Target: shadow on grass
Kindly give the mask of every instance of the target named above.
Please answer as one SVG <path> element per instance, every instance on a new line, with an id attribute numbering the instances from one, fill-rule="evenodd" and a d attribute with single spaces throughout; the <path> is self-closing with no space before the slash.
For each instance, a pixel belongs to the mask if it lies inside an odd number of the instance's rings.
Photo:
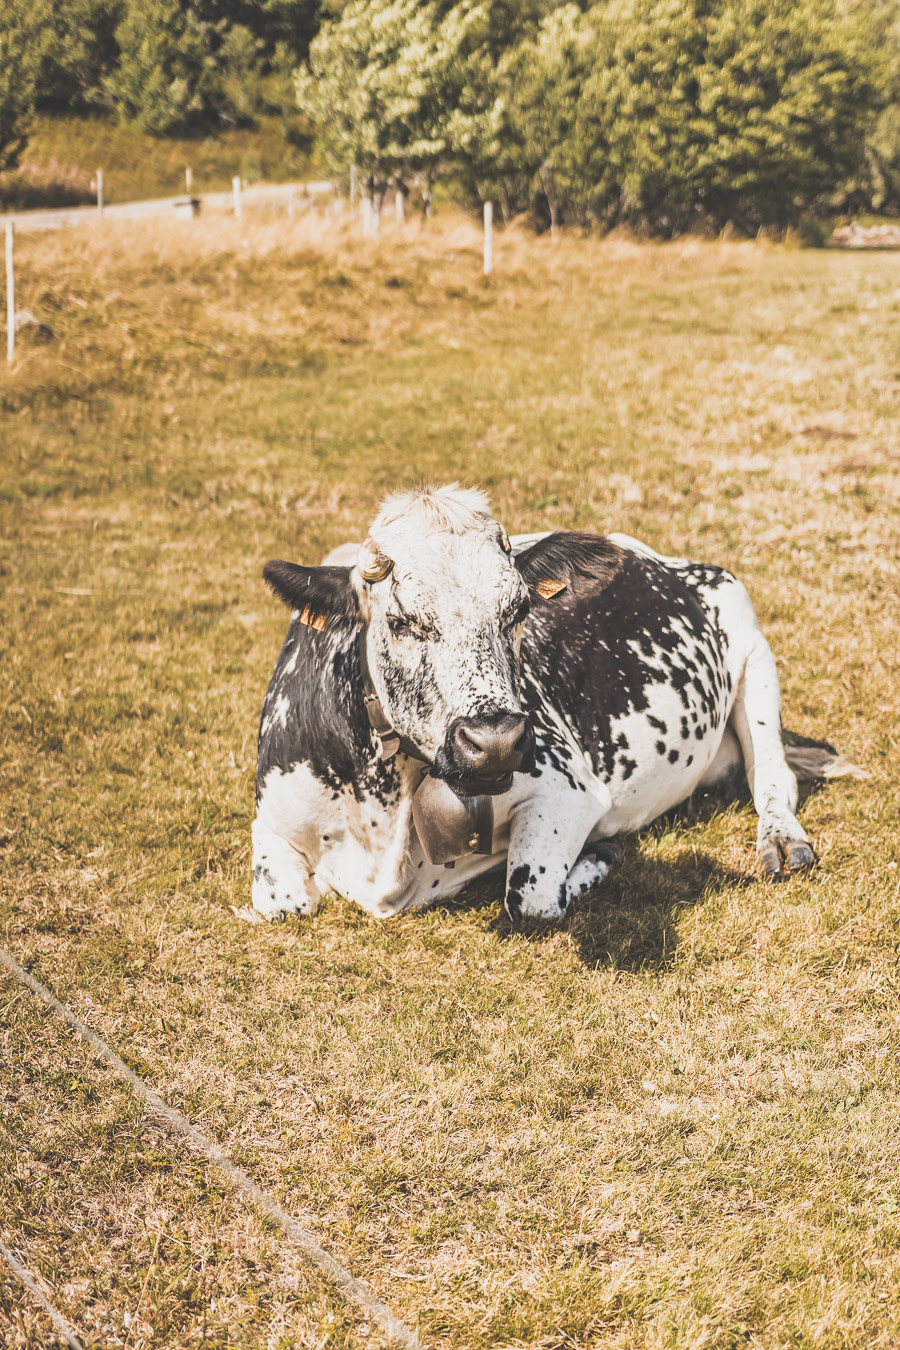
<path id="1" fill-rule="evenodd" d="M 642 853 L 639 836 L 619 841 L 618 856 L 606 881 L 593 894 L 575 902 L 562 924 L 522 921 L 513 924 L 503 909 L 504 870 L 498 868 L 471 884 L 455 898 L 441 902 L 449 909 L 474 910 L 496 907 L 497 912 L 486 921 L 501 941 L 516 935 L 537 944 L 566 931 L 576 953 L 585 966 L 627 970 L 665 969 L 673 962 L 678 945 L 677 920 L 682 911 L 713 896 L 723 887 L 745 887 L 759 884 L 756 878 L 722 865 L 708 853 L 693 850 L 671 860 Z"/>
<path id="2" fill-rule="evenodd" d="M 677 920 L 682 911 L 713 896 L 720 888 L 754 885 L 756 879 L 722 865 L 708 853 L 693 850 L 674 859 L 655 858 L 641 851 L 639 836 L 633 836 L 622 841 L 608 878 L 594 893 L 574 903 L 563 925 L 573 949 L 585 966 L 632 971 L 667 968 L 673 962 L 678 946 Z M 493 922 L 491 926 L 502 940 L 516 933 L 530 941 L 541 941 L 560 927 L 526 922 L 513 925 L 504 911 Z"/>
<path id="3" fill-rule="evenodd" d="M 655 856 L 644 847 L 647 839 L 712 820 L 730 806 L 753 807 L 745 782 L 738 791 L 698 795 L 663 815 L 643 832 L 604 841 L 601 846 L 612 866 L 609 875 L 595 892 L 574 903 L 562 924 L 520 921 L 514 925 L 502 908 L 506 868 L 497 868 L 472 883 L 452 900 L 443 902 L 447 907 L 475 910 L 497 905 L 499 912 L 487 922 L 502 941 L 515 934 L 538 943 L 565 930 L 575 951 L 585 966 L 627 970 L 665 969 L 673 962 L 678 944 L 677 919 L 685 907 L 704 902 L 726 887 L 746 887 L 760 884 L 755 875 L 724 866 L 713 855 L 693 848 L 672 859 Z M 806 785 L 814 792 L 818 785 Z"/>
<path id="4" fill-rule="evenodd" d="M 514 925 L 502 908 L 505 885 L 505 863 L 469 884 L 454 898 L 440 902 L 446 907 L 473 911 L 497 906 L 497 913 L 488 919 L 490 929 L 503 941 L 515 934 L 536 943 L 565 931 L 585 966 L 627 970 L 665 969 L 673 962 L 678 945 L 677 920 L 682 909 L 710 899 L 725 887 L 751 887 L 761 884 L 754 872 L 729 869 L 709 853 L 693 849 L 674 858 L 663 858 L 648 852 L 643 844 L 649 839 L 709 822 L 736 807 L 734 821 L 741 821 L 743 812 L 749 813 L 755 835 L 755 813 L 745 776 L 730 785 L 689 798 L 638 833 L 602 841 L 600 848 L 612 864 L 608 877 L 592 894 L 574 903 L 562 924 L 520 920 Z M 800 811 L 805 801 L 829 786 L 825 781 L 805 781 L 800 783 Z"/>
<path id="5" fill-rule="evenodd" d="M 678 944 L 678 919 L 683 910 L 711 898 L 724 887 L 744 887 L 757 884 L 754 878 L 724 866 L 706 852 L 693 851 L 668 860 L 640 853 L 637 839 L 629 839 L 625 855 L 598 891 L 573 907 L 567 921 L 570 940 L 581 961 L 587 966 L 626 970 L 664 969 L 673 963 Z"/>

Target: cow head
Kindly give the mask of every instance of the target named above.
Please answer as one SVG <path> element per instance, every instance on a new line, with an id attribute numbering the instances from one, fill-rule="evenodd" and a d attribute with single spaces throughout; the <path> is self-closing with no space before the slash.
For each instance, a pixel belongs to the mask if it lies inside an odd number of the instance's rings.
<path id="1" fill-rule="evenodd" d="M 395 497 L 386 502 L 358 553 L 356 567 L 368 629 L 367 647 L 372 680 L 393 726 L 421 750 L 439 776 L 454 782 L 503 777 L 532 765 L 534 736 L 518 700 L 518 658 L 523 626 L 529 610 L 528 588 L 513 563 L 505 531 L 492 517 L 485 497 L 480 492 L 451 489 Z"/>
<path id="2" fill-rule="evenodd" d="M 433 765 L 434 774 L 460 786 L 501 779 L 533 765 L 534 737 L 518 698 L 518 663 L 523 628 L 535 593 L 547 598 L 567 583 L 531 576 L 522 559 L 513 559 L 505 529 L 493 519 L 485 494 L 452 486 L 390 496 L 374 521 L 352 567 L 299 568 L 287 563 L 269 563 L 264 575 L 305 624 L 320 630 L 348 623 L 365 628 L 366 655 L 371 679 L 390 725 Z"/>

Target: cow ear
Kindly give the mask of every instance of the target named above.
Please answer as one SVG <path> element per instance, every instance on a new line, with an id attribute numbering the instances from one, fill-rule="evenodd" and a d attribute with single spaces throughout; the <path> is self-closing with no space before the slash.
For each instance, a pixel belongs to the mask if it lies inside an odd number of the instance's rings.
<path id="1" fill-rule="evenodd" d="M 622 550 L 603 536 L 574 531 L 554 533 L 543 538 L 515 556 L 515 565 L 531 590 L 547 601 L 566 589 L 575 581 L 584 580 L 601 589 L 609 583 L 621 568 L 624 558 Z"/>
<path id="2" fill-rule="evenodd" d="M 263 570 L 264 579 L 279 598 L 295 612 L 302 623 L 319 631 L 344 623 L 354 625 L 361 622 L 358 594 L 350 582 L 350 568 L 337 566 L 304 567 L 285 561 L 274 560 L 267 563 Z"/>

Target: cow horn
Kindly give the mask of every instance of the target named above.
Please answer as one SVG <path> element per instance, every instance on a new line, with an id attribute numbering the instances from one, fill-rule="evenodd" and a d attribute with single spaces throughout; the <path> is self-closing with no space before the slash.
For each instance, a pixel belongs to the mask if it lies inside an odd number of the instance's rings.
<path id="1" fill-rule="evenodd" d="M 368 582 L 376 582 L 382 580 L 389 575 L 393 567 L 392 560 L 382 553 L 375 541 L 369 535 L 360 547 L 357 557 L 357 566 L 362 578 Z"/>

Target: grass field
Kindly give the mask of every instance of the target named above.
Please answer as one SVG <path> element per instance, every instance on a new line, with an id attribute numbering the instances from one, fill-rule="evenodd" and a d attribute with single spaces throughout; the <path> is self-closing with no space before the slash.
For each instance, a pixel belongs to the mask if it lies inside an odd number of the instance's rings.
<path id="1" fill-rule="evenodd" d="M 86 204 L 96 200 L 94 182 L 98 168 L 104 172 L 104 199 L 109 203 L 173 196 L 185 191 L 185 167 L 192 167 L 193 191 L 200 193 L 229 188 L 235 174 L 247 180 L 288 181 L 310 173 L 309 155 L 287 142 L 277 118 L 262 118 L 256 127 L 224 130 L 215 135 L 187 139 L 150 137 L 135 127 L 112 120 L 43 116 L 36 118 L 19 169 L 0 178 L 0 208 L 13 210 Z"/>
<path id="2" fill-rule="evenodd" d="M 21 240 L 19 298 L 56 332 L 0 376 L 2 553 L 0 942 L 84 1016 L 153 1086 L 222 1144 L 434 1347 L 893 1347 L 900 1344 L 900 874 L 898 867 L 898 556 L 900 541 L 900 273 L 896 256 L 806 252 L 759 244 L 539 241 L 511 232 L 497 238 L 495 277 L 482 281 L 474 227 L 451 217 L 372 245 L 307 224 L 115 227 Z M 811 794 L 800 812 L 822 858 L 816 874 L 775 885 L 754 880 L 755 817 L 747 801 L 702 800 L 625 843 L 614 875 L 555 932 L 510 932 L 493 880 L 446 906 L 381 924 L 332 897 L 313 920 L 253 928 L 228 909 L 247 902 L 256 718 L 286 620 L 259 577 L 268 556 L 310 560 L 363 530 L 384 490 L 417 479 L 484 483 L 508 528 L 610 528 L 735 568 L 748 584 L 780 663 L 788 727 L 832 740 L 873 774 Z M 383 1343 L 209 1170 L 145 1118 L 132 1097 L 22 988 L 0 976 L 0 1237 L 32 1267 L 90 1347 L 363 1347 Z M 47 1324 L 0 1268 L 0 1340 L 13 1347 L 49 1345 Z"/>

